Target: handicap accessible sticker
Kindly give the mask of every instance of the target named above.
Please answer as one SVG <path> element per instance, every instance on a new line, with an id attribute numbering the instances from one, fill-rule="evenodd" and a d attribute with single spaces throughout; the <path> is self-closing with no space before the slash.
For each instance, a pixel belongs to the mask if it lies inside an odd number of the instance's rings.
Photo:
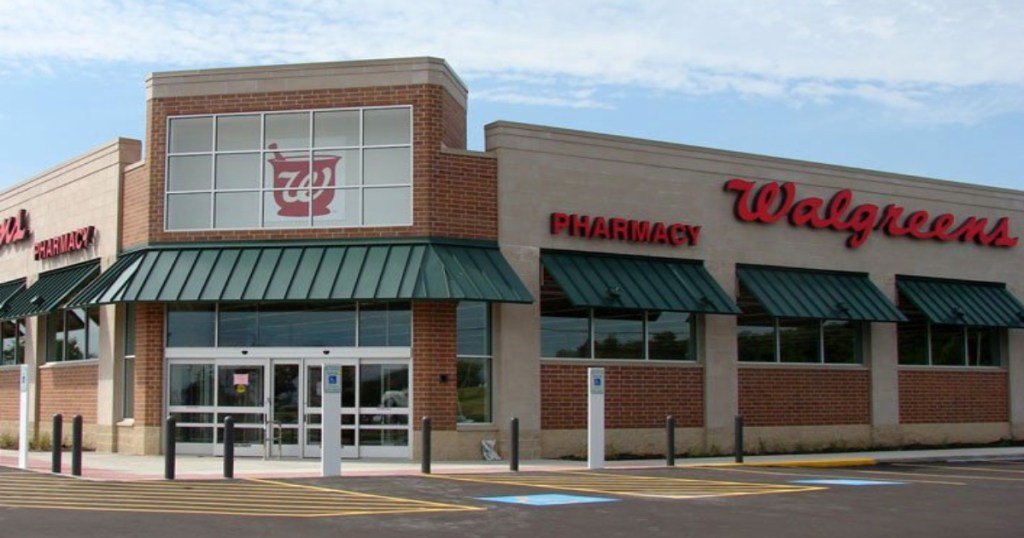
<path id="1" fill-rule="evenodd" d="M 480 497 L 479 500 L 512 504 L 518 504 L 534 506 L 547 506 L 577 504 L 609 502 L 617 501 L 619 499 L 561 494 L 536 494 L 534 495 L 506 496 L 498 497 Z"/>
<path id="2" fill-rule="evenodd" d="M 869 486 L 892 485 L 904 485 L 906 482 L 890 481 L 867 480 L 857 479 L 807 479 L 803 480 L 797 480 L 791 481 L 792 483 L 812 485 L 826 485 L 849 486 Z"/>

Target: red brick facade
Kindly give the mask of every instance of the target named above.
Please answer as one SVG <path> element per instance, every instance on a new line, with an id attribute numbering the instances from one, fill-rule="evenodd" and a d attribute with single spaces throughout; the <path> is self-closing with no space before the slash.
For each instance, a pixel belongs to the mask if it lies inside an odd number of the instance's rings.
<path id="1" fill-rule="evenodd" d="M 900 422 L 905 424 L 918 423 L 949 423 L 1004 422 L 1009 420 L 1008 374 L 1004 371 L 974 371 L 904 370 L 899 373 Z"/>
<path id="2" fill-rule="evenodd" d="M 86 365 L 74 365 L 62 367 L 40 368 L 38 372 L 39 402 L 39 422 L 48 424 L 54 414 L 59 413 L 63 415 L 64 422 L 69 424 L 73 416 L 77 414 L 82 416 L 83 424 L 95 424 L 97 413 L 98 366 L 94 363 Z"/>
<path id="3" fill-rule="evenodd" d="M 747 426 L 793 426 L 871 424 L 869 370 L 847 370 L 828 368 L 815 369 L 795 368 L 740 368 L 738 377 L 739 393 L 739 410 Z"/>
<path id="4" fill-rule="evenodd" d="M 135 316 L 136 320 L 135 367 L 134 416 L 135 424 L 143 426 L 160 426 L 163 422 L 164 358 L 164 306 L 160 304 L 144 304 L 136 304 Z"/>
<path id="5" fill-rule="evenodd" d="M 456 307 L 454 303 L 413 303 L 412 385 L 414 405 L 412 418 L 415 422 L 415 428 L 419 430 L 423 416 L 430 416 L 432 430 L 455 430 L 457 415 L 456 343 Z"/>
<path id="6" fill-rule="evenodd" d="M 630 366 L 605 366 L 606 427 L 611 428 L 663 428 L 667 415 L 675 416 L 677 427 L 702 427 L 704 411 L 703 369 L 698 367 L 677 367 L 646 365 Z M 541 429 L 578 429 L 587 427 L 587 364 L 542 364 L 541 369 Z"/>
<path id="7" fill-rule="evenodd" d="M 19 369 L 12 368 L 12 369 L 0 371 L 0 423 L 18 422 L 19 418 L 20 394 L 20 373 Z"/>

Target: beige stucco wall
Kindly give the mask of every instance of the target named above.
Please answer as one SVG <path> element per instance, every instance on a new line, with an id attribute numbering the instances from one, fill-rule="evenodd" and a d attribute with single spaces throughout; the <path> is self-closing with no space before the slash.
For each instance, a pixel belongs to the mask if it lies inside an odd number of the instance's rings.
<path id="1" fill-rule="evenodd" d="M 499 121 L 486 127 L 486 149 L 499 157 L 499 227 L 502 250 L 536 297 L 539 286 L 539 256 L 541 249 L 562 249 L 701 260 L 725 291 L 735 296 L 735 265 L 752 264 L 863 272 L 891 299 L 896 301 L 896 274 L 1004 282 L 1017 297 L 1024 297 L 1024 276 L 1019 270 L 1024 244 L 1015 248 L 996 248 L 967 243 L 889 237 L 876 230 L 860 249 L 846 248 L 846 232 L 790 226 L 785 220 L 770 225 L 741 222 L 733 214 L 737 194 L 723 190 L 726 182 L 733 177 L 753 181 L 759 186 L 772 181 L 797 183 L 797 200 L 812 196 L 827 200 L 839 190 L 852 189 L 855 204 L 901 205 L 908 213 L 924 209 L 933 216 L 951 212 L 959 222 L 969 216 L 1010 219 L 1013 236 L 1024 236 L 1024 192 L 805 162 Z M 847 444 L 896 444 L 923 438 L 940 439 L 950 427 L 899 426 L 898 373 L 895 324 L 872 323 L 866 342 L 866 364 L 871 368 L 872 426 L 829 429 L 766 428 L 756 432 L 756 440 L 775 446 L 790 438 L 792 443 L 828 445 L 841 429 Z M 539 382 L 539 303 L 525 306 L 499 306 L 497 352 L 497 410 L 514 408 L 524 417 L 539 414 L 540 400 L 530 389 Z M 705 448 L 732 448 L 732 420 L 737 411 L 737 364 L 734 316 L 706 316 L 701 335 L 701 359 L 705 366 Z M 676 247 L 611 240 L 591 240 L 549 233 L 549 214 L 556 212 L 701 225 L 700 245 Z M 1020 438 L 1024 425 L 1024 331 L 1009 330 L 1009 358 L 1011 423 L 998 430 Z M 544 443 L 562 444 L 569 434 L 543 432 Z M 514 395 L 500 389 L 506 386 L 518 388 Z M 979 438 L 992 439 L 991 431 Z"/>
<path id="2" fill-rule="evenodd" d="M 120 195 L 121 179 L 124 168 L 140 159 L 141 145 L 140 141 L 118 138 L 12 187 L 0 193 L 0 220 L 21 210 L 27 211 L 30 236 L 26 241 L 0 248 L 0 282 L 26 277 L 29 285 L 36 281 L 40 273 L 94 259 L 100 259 L 103 270 L 115 261 L 119 247 Z M 96 411 L 97 424 L 85 427 L 87 446 L 113 451 L 116 441 L 114 424 L 120 416 L 116 395 L 120 393 L 115 343 L 119 338 L 120 330 L 115 320 L 115 306 L 105 306 L 101 311 L 100 357 L 98 361 L 98 407 Z M 95 243 L 87 249 L 42 260 L 34 260 L 33 244 L 86 226 L 95 226 Z M 38 400 L 36 381 L 37 368 L 49 368 L 45 363 L 45 330 L 43 317 L 27 318 L 29 333 L 26 345 L 26 364 L 30 364 L 30 416 L 35 417 Z M 39 422 L 48 427 L 50 417 L 43 417 Z"/>

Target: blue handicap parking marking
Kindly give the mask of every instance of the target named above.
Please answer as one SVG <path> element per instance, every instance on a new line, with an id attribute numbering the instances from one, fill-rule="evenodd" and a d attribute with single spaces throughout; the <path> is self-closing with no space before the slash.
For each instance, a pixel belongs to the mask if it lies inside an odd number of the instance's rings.
<path id="1" fill-rule="evenodd" d="M 507 496 L 497 497 L 481 497 L 477 499 L 481 500 L 495 502 L 536 506 L 547 506 L 590 503 L 613 502 L 619 499 L 599 497 L 559 494 L 535 494 L 533 495 Z"/>
<path id="2" fill-rule="evenodd" d="M 803 480 L 795 480 L 790 482 L 795 483 L 813 485 L 834 485 L 857 486 L 897 485 L 902 485 L 906 484 L 905 482 L 891 481 L 868 480 L 856 479 L 807 479 Z"/>

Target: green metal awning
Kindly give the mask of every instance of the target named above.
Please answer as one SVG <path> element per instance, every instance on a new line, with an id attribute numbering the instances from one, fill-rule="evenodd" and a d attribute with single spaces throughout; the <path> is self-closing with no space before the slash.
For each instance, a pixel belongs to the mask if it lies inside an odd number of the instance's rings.
<path id="1" fill-rule="evenodd" d="M 543 266 L 563 290 L 573 305 L 585 307 L 633 309 L 721 314 L 737 314 L 740 310 L 700 263 L 661 258 L 620 256 L 575 252 L 543 252 L 541 258 Z"/>
<path id="2" fill-rule="evenodd" d="M 945 280 L 924 278 L 897 277 L 897 287 L 932 323 L 965 326 L 1024 328 L 1024 305 L 1001 283 Z"/>
<path id="3" fill-rule="evenodd" d="M 471 244 L 453 244 L 425 241 L 397 241 L 384 244 L 347 243 L 315 244 L 306 243 L 158 246 L 124 254 L 98 279 L 75 298 L 75 305 L 125 302 L 341 301 L 362 300 L 461 300 L 524 303 L 532 302 L 531 295 L 496 247 Z"/>
<path id="4" fill-rule="evenodd" d="M 773 317 L 888 322 L 906 321 L 906 317 L 896 307 L 869 279 L 866 274 L 755 266 L 738 266 L 737 271 L 740 282 L 748 289 Z"/>
<path id="5" fill-rule="evenodd" d="M 21 290 L 9 298 L 4 304 L 5 308 L 0 313 L 0 319 L 6 320 L 38 315 L 55 311 L 70 296 L 98 273 L 100 264 L 98 259 L 46 272 L 40 274 L 38 280 L 27 288 Z"/>
<path id="6" fill-rule="evenodd" d="M 9 299 L 24 288 L 26 281 L 25 277 L 0 284 L 0 315 L 2 315 L 5 308 L 7 308 L 6 304 Z"/>

